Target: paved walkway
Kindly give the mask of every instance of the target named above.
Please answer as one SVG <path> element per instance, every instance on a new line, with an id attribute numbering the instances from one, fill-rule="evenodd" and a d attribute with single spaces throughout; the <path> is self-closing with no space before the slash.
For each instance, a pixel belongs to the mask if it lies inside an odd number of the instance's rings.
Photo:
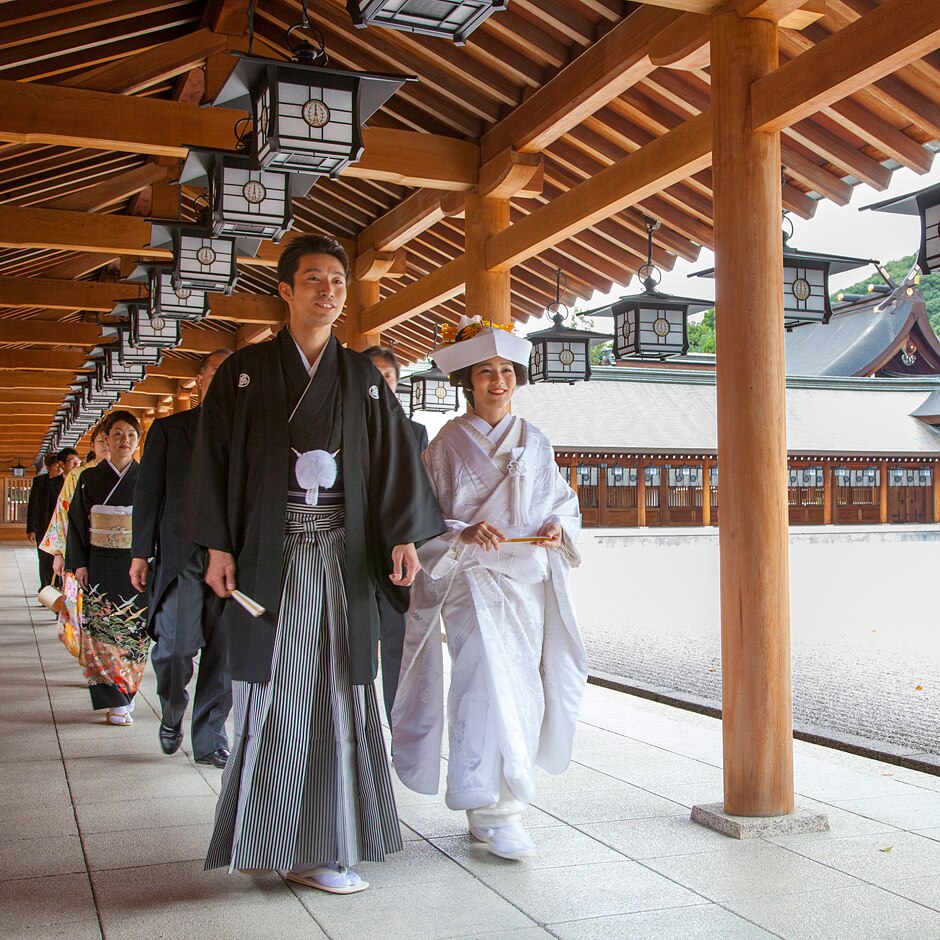
<path id="1" fill-rule="evenodd" d="M 441 801 L 398 790 L 407 849 L 388 864 L 360 866 L 372 889 L 354 897 L 335 897 L 288 884 L 277 874 L 233 875 L 201 871 L 221 773 L 194 764 L 187 749 L 167 758 L 158 749 L 153 676 L 148 673 L 131 728 L 111 727 L 91 711 L 81 673 L 56 638 L 51 616 L 35 604 L 35 553 L 25 548 L 0 547 L 0 937 L 72 940 L 142 938 L 429 940 L 436 938 L 607 940 L 751 940 L 773 937 L 843 940 L 940 938 L 940 779 L 805 744 L 796 744 L 797 787 L 802 803 L 829 813 L 831 833 L 737 842 L 689 822 L 690 805 L 721 800 L 719 722 L 596 687 L 589 688 L 571 769 L 562 777 L 543 776 L 529 820 L 540 856 L 527 864 L 494 859 L 467 839 L 460 815 L 446 810 Z"/>

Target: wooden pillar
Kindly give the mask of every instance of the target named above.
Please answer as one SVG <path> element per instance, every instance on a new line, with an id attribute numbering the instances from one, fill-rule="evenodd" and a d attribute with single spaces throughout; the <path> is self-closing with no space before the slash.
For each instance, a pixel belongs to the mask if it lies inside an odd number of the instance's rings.
<path id="1" fill-rule="evenodd" d="M 646 468 L 641 460 L 638 466 L 637 475 L 637 527 L 644 527 L 647 525 L 646 512 L 646 500 L 647 496 L 646 483 Z"/>
<path id="2" fill-rule="evenodd" d="M 935 522 L 940 522 L 940 464 L 935 463 L 931 466 L 932 474 L 932 497 L 933 511 L 932 520 Z"/>
<path id="3" fill-rule="evenodd" d="M 487 198 L 472 193 L 465 199 L 465 253 L 467 261 L 467 277 L 465 289 L 465 307 L 468 316 L 480 316 L 495 323 L 511 324 L 510 271 L 494 272 L 485 269 L 485 248 L 487 240 L 508 227 L 510 220 L 509 201 L 505 199 Z"/>
<path id="4" fill-rule="evenodd" d="M 348 287 L 346 309 L 346 343 L 347 347 L 356 351 L 361 351 L 375 345 L 381 345 L 381 332 L 364 333 L 361 329 L 361 317 L 362 311 L 380 300 L 380 282 L 376 280 L 351 279 Z"/>
<path id="5" fill-rule="evenodd" d="M 728 814 L 763 817 L 790 814 L 794 809 L 789 604 L 787 472 L 781 218 L 780 134 L 751 131 L 749 93 L 751 83 L 777 66 L 777 26 L 772 22 L 725 13 L 712 17 L 711 32 L 715 249 L 716 255 L 717 397 L 720 522 L 720 560 L 724 765 L 724 808 Z"/>
<path id="6" fill-rule="evenodd" d="M 703 478 L 702 493 L 702 526 L 707 527 L 711 526 L 711 495 L 710 472 L 710 462 L 706 460 L 702 465 Z"/>
<path id="7" fill-rule="evenodd" d="M 831 525 L 833 522 L 833 483 L 832 464 L 827 462 L 823 466 L 823 525 Z"/>
<path id="8" fill-rule="evenodd" d="M 174 398 L 174 413 L 189 410 L 193 407 L 192 398 L 193 390 L 178 385 L 177 392 Z"/>
<path id="9" fill-rule="evenodd" d="M 155 416 L 152 412 L 148 412 L 140 416 L 141 430 L 138 446 L 138 453 L 142 454 L 145 446 L 146 438 L 150 428 L 155 420 Z"/>
<path id="10" fill-rule="evenodd" d="M 879 467 L 879 522 L 886 525 L 888 521 L 888 472 L 887 461 L 881 460 Z"/>

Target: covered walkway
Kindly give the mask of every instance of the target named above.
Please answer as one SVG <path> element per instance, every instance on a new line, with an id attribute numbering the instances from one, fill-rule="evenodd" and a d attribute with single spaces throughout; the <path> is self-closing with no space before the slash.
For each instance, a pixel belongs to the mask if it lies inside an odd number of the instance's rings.
<path id="1" fill-rule="evenodd" d="M 52 617 L 35 603 L 35 551 L 3 545 L 0 558 L 0 936 L 22 938 L 257 938 L 423 940 L 433 938 L 509 938 L 733 940 L 737 938 L 938 938 L 940 930 L 940 778 L 797 742 L 795 761 L 797 803 L 827 813 L 831 832 L 737 842 L 689 821 L 691 804 L 721 801 L 721 729 L 718 721 L 590 686 L 576 743 L 575 763 L 562 778 L 543 777 L 529 821 L 540 855 L 529 864 L 502 862 L 467 841 L 459 815 L 446 810 L 440 797 L 427 798 L 399 789 L 399 807 L 407 839 L 405 851 L 388 864 L 360 866 L 372 890 L 343 899 L 289 885 L 276 874 L 234 875 L 200 871 L 221 774 L 193 763 L 190 752 L 166 757 L 158 750 L 153 673 L 143 684 L 133 728 L 106 727 L 90 710 L 82 675 L 56 639 Z"/>

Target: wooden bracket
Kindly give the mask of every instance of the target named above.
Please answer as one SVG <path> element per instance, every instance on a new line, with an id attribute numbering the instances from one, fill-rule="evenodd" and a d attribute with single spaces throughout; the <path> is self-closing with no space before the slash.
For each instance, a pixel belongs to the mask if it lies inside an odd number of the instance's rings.
<path id="1" fill-rule="evenodd" d="M 478 191 L 482 197 L 502 199 L 534 197 L 541 194 L 543 186 L 544 162 L 541 154 L 524 152 L 508 149 L 497 155 L 482 166 L 480 170 Z"/>
<path id="2" fill-rule="evenodd" d="M 440 208 L 442 213 L 445 218 L 463 218 L 465 214 L 465 207 L 466 197 L 470 193 L 452 192 L 443 196 L 440 202 Z"/>
<path id="3" fill-rule="evenodd" d="M 395 251 L 379 251 L 375 249 L 369 249 L 357 257 L 355 263 L 355 278 L 360 281 L 377 281 L 387 277 L 402 277 L 406 272 L 406 252 L 403 248 Z"/>
<path id="4" fill-rule="evenodd" d="M 686 70 L 702 69 L 710 64 L 709 36 L 711 16 L 706 14 L 687 12 L 654 36 L 649 43 L 649 61 L 655 66 Z M 743 17 L 773 20 L 781 27 L 796 30 L 804 29 L 825 15 L 827 11 L 827 0 L 733 0 L 725 5 L 714 10 L 713 14 L 736 12 Z"/>

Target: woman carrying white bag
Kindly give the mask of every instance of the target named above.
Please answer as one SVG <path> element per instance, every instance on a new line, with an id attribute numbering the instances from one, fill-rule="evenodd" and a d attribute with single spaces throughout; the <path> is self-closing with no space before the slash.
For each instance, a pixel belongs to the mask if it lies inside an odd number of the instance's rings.
<path id="1" fill-rule="evenodd" d="M 443 658 L 439 636 L 442 619 L 452 664 L 447 706 L 449 739 L 446 805 L 467 812 L 469 833 L 497 856 L 517 860 L 535 855 L 535 846 L 524 825 L 524 810 L 534 795 L 535 765 L 555 774 L 564 771 L 570 760 L 573 736 L 586 679 L 586 660 L 568 589 L 568 570 L 580 562 L 575 545 L 580 527 L 578 500 L 558 471 L 550 443 L 536 426 L 508 412 L 515 389 L 524 382 L 531 344 L 505 327 L 463 318 L 451 344 L 433 351 L 433 359 L 463 389 L 474 412 L 449 421 L 426 450 L 423 458 L 449 530 L 418 549 L 423 568 L 412 587 L 400 681 L 392 719 L 396 773 L 407 787 L 422 793 L 438 792 L 443 721 Z"/>

